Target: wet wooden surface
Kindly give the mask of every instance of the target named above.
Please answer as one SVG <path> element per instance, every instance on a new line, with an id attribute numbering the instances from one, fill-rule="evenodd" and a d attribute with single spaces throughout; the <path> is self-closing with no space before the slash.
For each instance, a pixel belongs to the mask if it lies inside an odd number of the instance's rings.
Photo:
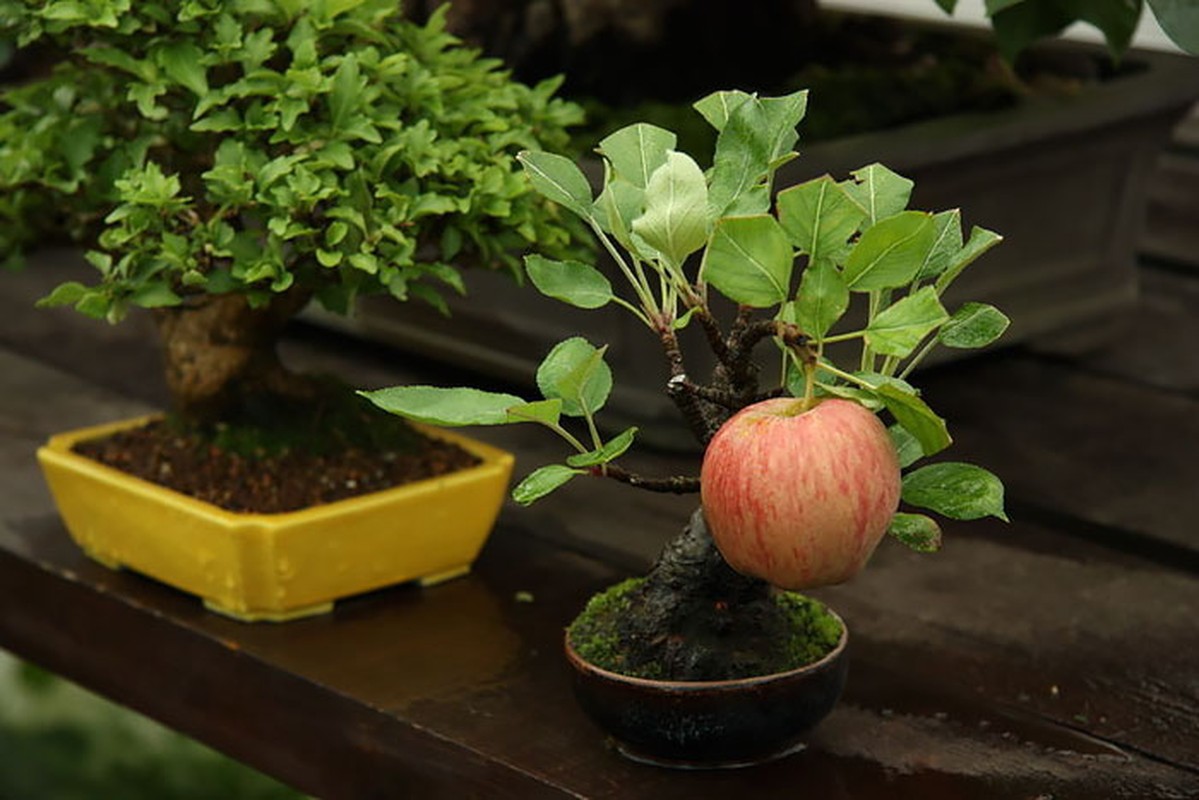
<path id="1" fill-rule="evenodd" d="M 209 614 L 194 599 L 133 574 L 111 572 L 82 558 L 60 527 L 33 461 L 33 450 L 51 431 L 134 414 L 162 402 L 144 318 L 119 329 L 29 307 L 29 300 L 66 273 L 49 261 L 23 276 L 4 276 L 0 333 L 0 645 L 165 722 L 321 798 L 492 797 L 701 798 L 751 791 L 765 797 L 864 798 L 1199 798 L 1199 534 L 1194 524 L 1199 484 L 1199 359 L 1192 338 L 1160 334 L 1194 329 L 1199 295 L 1174 274 L 1149 273 L 1139 318 L 1112 322 L 1129 331 L 1102 350 L 1064 353 L 1061 347 L 1027 348 L 925 374 L 929 401 L 952 419 L 961 455 L 995 468 L 1008 483 L 1013 521 L 946 525 L 947 547 L 936 556 L 920 556 L 885 542 L 865 573 L 850 584 L 819 593 L 848 619 L 852 633 L 850 682 L 843 701 L 798 755 L 774 764 L 724 773 L 673 772 L 633 765 L 615 755 L 574 705 L 559 650 L 562 628 L 593 590 L 640 570 L 687 516 L 691 500 L 650 496 L 586 481 L 529 510 L 507 509 L 472 576 L 427 591 L 403 586 L 341 603 L 332 615 L 282 626 L 246 626 Z M 302 329 L 288 342 L 287 355 L 298 364 L 339 371 L 361 386 L 376 386 L 417 377 L 451 380 L 432 366 Z M 515 429 L 481 435 L 515 450 L 525 471 L 556 452 L 539 431 Z M 686 455 L 642 454 L 640 468 L 673 472 L 694 465 Z"/>

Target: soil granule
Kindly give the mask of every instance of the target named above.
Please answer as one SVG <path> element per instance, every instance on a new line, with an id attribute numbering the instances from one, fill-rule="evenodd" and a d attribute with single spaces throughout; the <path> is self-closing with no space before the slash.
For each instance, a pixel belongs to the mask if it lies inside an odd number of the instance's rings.
<path id="1" fill-rule="evenodd" d="M 75 452 L 116 469 L 234 512 L 255 513 L 281 513 L 332 502 L 454 472 L 478 464 L 480 459 L 457 445 L 412 431 L 404 448 L 373 451 L 353 445 L 328 452 L 311 452 L 299 449 L 249 455 L 229 451 L 198 434 L 181 430 L 162 419 L 103 438 L 78 443 Z"/>

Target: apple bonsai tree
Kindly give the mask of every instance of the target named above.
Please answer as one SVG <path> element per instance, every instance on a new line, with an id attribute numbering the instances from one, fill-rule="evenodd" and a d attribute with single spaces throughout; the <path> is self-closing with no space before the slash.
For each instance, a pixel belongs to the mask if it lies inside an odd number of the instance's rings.
<path id="1" fill-rule="evenodd" d="M 404 18 L 390 0 L 131 3 L 127 0 L 0 0 L 0 40 L 13 40 L 40 70 L 0 93 L 0 260 L 14 263 L 31 247 L 51 239 L 81 244 L 97 273 L 95 283 L 65 282 L 41 302 L 49 306 L 69 305 L 92 317 L 118 322 L 134 307 L 151 309 L 164 345 L 167 381 L 176 413 L 198 426 L 222 423 L 253 407 L 277 417 L 272 397 L 308 399 L 314 384 L 286 370 L 274 349 L 285 323 L 311 300 L 345 313 L 357 296 L 376 292 L 444 307 L 441 291 L 464 291 L 459 266 L 470 263 L 520 270 L 515 254 L 535 245 L 559 252 L 569 243 L 571 222 L 528 187 L 514 156 L 523 149 L 560 150 L 570 143 L 565 127 L 578 121 L 579 109 L 554 97 L 556 80 L 528 87 L 445 32 L 442 12 L 420 26 Z"/>
<path id="2" fill-rule="evenodd" d="M 947 427 L 908 379 L 935 346 L 982 347 L 1000 337 L 1009 320 L 993 306 L 969 302 L 946 308 L 945 293 L 960 273 L 1001 238 L 978 226 L 963 236 L 961 212 L 907 210 L 913 183 L 878 164 L 867 165 L 842 182 L 825 175 L 773 194 L 771 177 L 780 165 L 796 157 L 797 127 L 806 110 L 807 92 L 772 98 L 725 90 L 701 99 L 695 107 L 719 133 L 714 162 L 707 170 L 676 148 L 675 134 L 644 123 L 626 127 L 598 143 L 606 174 L 598 197 L 573 161 L 541 150 L 519 156 L 533 187 L 584 221 L 609 256 L 626 289 L 618 292 L 604 272 L 589 264 L 529 254 L 525 263 L 531 283 L 544 294 L 587 310 L 613 305 L 637 318 L 661 346 L 668 375 L 664 388 L 705 450 L 699 476 L 645 476 L 623 468 L 619 459 L 635 441 L 635 427 L 607 436 L 596 419 L 614 382 L 603 349 L 578 337 L 561 342 L 546 356 L 535 377 L 542 396 L 531 398 L 461 387 L 403 386 L 363 393 L 384 410 L 440 425 L 537 423 L 560 435 L 574 453 L 527 475 L 512 492 L 516 501 L 526 505 L 582 475 L 606 479 L 653 491 L 701 493 L 701 507 L 647 576 L 594 599 L 588 610 L 615 609 L 613 628 L 593 637 L 587 612 L 571 628 L 579 654 L 623 675 L 672 680 L 716 680 L 778 672 L 797 656 L 787 617 L 797 601 L 786 592 L 845 581 L 858 572 L 887 531 L 918 551 L 936 550 L 942 535 L 929 510 L 957 520 L 1004 515 L 1002 483 L 981 467 L 949 460 L 917 465 L 951 445 Z M 684 355 L 680 331 L 697 327 L 715 365 L 702 380 Z M 764 384 L 764 364 L 779 362 L 778 377 Z"/>

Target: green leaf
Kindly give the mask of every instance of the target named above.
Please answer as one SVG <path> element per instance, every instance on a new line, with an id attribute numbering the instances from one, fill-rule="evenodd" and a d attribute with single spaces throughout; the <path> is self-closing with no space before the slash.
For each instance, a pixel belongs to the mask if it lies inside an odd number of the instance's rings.
<path id="1" fill-rule="evenodd" d="M 604 405 L 611 391 L 613 383 L 611 370 L 603 359 L 605 348 L 596 348 L 581 337 L 574 337 L 563 341 L 554 347 L 539 366 L 536 376 L 537 385 L 547 399 L 560 398 L 563 402 L 562 413 L 571 416 L 582 416 L 595 413 Z"/>
<path id="2" fill-rule="evenodd" d="M 965 304 L 954 313 L 939 332 L 939 341 L 949 347 L 964 349 L 972 349 L 985 347 L 1000 338 L 1011 322 L 1008 317 L 996 308 L 988 304 L 971 302 Z"/>
<path id="3" fill-rule="evenodd" d="M 935 231 L 934 242 L 919 272 L 917 277 L 922 280 L 938 276 L 946 271 L 963 247 L 960 209 L 954 209 L 933 215 L 933 220 Z"/>
<path id="4" fill-rule="evenodd" d="M 620 129 L 600 141 L 598 149 L 599 153 L 608 159 L 617 175 L 638 188 L 646 189 L 653 173 L 667 161 L 667 154 L 676 147 L 678 137 L 672 132 L 650 124 L 639 123 Z"/>
<path id="5" fill-rule="evenodd" d="M 852 291 L 872 291 L 906 286 L 916 277 L 934 244 L 935 227 L 931 216 L 923 212 L 904 211 L 874 224 L 864 232 L 846 259 L 843 275 L 847 285 Z"/>
<path id="6" fill-rule="evenodd" d="M 448 427 L 472 425 L 497 425 L 512 422 L 507 410 L 525 404 L 522 399 L 514 395 L 484 391 L 471 388 L 447 388 L 427 386 L 399 386 L 373 391 L 357 392 L 384 411 L 421 422 Z"/>
<path id="7" fill-rule="evenodd" d="M 208 84 L 203 64 L 204 54 L 200 48 L 188 42 L 176 42 L 159 47 L 155 52 L 155 60 L 171 80 L 183 86 L 199 97 L 208 93 Z"/>
<path id="8" fill-rule="evenodd" d="M 663 164 L 654 171 L 646 188 L 646 209 L 643 215 L 632 222 L 632 231 L 678 267 L 688 256 L 703 247 L 708 235 L 708 191 L 703 173 L 690 156 L 671 151 Z"/>
<path id="9" fill-rule="evenodd" d="M 597 449 L 568 457 L 566 463 L 572 467 L 589 467 L 611 462 L 627 451 L 633 442 L 638 428 L 630 427 Z"/>
<path id="10" fill-rule="evenodd" d="M 363 90 L 364 82 L 360 74 L 358 59 L 356 53 L 349 53 L 343 57 L 333 77 L 328 97 L 329 110 L 334 129 L 346 129 L 359 105 L 358 101 Z"/>
<path id="11" fill-rule="evenodd" d="M 779 220 L 791 241 L 801 252 L 807 254 L 811 264 L 830 263 L 840 264 L 849 250 L 848 240 L 855 234 L 866 213 L 830 176 L 826 175 L 779 192 L 777 199 Z"/>
<path id="12" fill-rule="evenodd" d="M 514 501 L 523 506 L 527 506 L 550 493 L 568 482 L 577 475 L 585 474 L 585 470 L 575 469 L 562 465 L 547 465 L 536 470 L 521 481 L 512 491 L 512 497 Z"/>
<path id="13" fill-rule="evenodd" d="M 719 132 L 724 128 L 735 109 L 753 96 L 737 89 L 732 91 L 718 91 L 711 94 L 694 103 L 693 107 Z"/>
<path id="14" fill-rule="evenodd" d="M 818 262 L 805 268 L 800 285 L 795 307 L 796 321 L 802 331 L 817 341 L 822 339 L 848 308 L 850 295 L 849 290 L 839 272 L 831 262 Z"/>
<path id="15" fill-rule="evenodd" d="M 602 307 L 611 301 L 614 297 L 609 280 L 594 267 L 577 261 L 556 261 L 533 254 L 525 257 L 526 270 L 533 284 L 542 294 L 580 308 L 593 309 Z"/>
<path id="16" fill-rule="evenodd" d="M 924 457 L 923 449 L 920 443 L 911 432 L 899 424 L 895 424 L 888 427 L 888 432 L 896 449 L 901 469 L 905 469 Z"/>
<path id="17" fill-rule="evenodd" d="M 637 187 L 625 180 L 610 175 L 604 188 L 593 206 L 596 220 L 602 229 L 612 235 L 631 252 L 640 254 L 631 234 L 633 220 L 641 216 L 645 208 L 645 190 Z"/>
<path id="18" fill-rule="evenodd" d="M 717 223 L 704 257 L 700 276 L 723 294 L 738 303 L 760 308 L 767 308 L 784 302 L 789 295 L 793 260 L 792 249 L 780 225 L 769 215 L 724 218 Z"/>
<path id="19" fill-rule="evenodd" d="M 932 519 L 924 515 L 905 513 L 895 513 L 887 532 L 914 551 L 925 553 L 935 552 L 941 549 L 942 543 L 942 533 L 939 525 Z"/>
<path id="20" fill-rule="evenodd" d="M 882 164 L 875 163 L 851 172 L 853 179 L 842 183 L 842 187 L 866 212 L 866 227 L 871 226 L 904 210 L 908 203 L 914 182 L 893 172 Z"/>
<path id="21" fill-rule="evenodd" d="M 943 294 L 948 287 L 961 273 L 964 269 L 989 250 L 1001 242 L 1003 237 L 989 230 L 975 226 L 965 246 L 953 256 L 948 267 L 936 280 L 935 286 L 939 294 Z"/>
<path id="22" fill-rule="evenodd" d="M 994 474 L 978 466 L 957 462 L 943 462 L 922 467 L 907 474 L 903 479 L 902 500 L 910 505 L 930 510 L 952 519 L 971 520 L 991 515 L 1008 522 L 1004 509 L 1004 486 Z"/>
<path id="23" fill-rule="evenodd" d="M 1027 46 L 1042 38 L 1055 35 L 1076 21 L 1087 22 L 1102 31 L 1112 54 L 1118 58 L 1127 49 L 1141 15 L 1141 2 L 1128 0 L 987 0 L 986 4 L 1000 49 L 1005 58 L 1011 61 Z"/>
<path id="24" fill-rule="evenodd" d="M 727 215 L 763 214 L 769 209 L 769 192 L 764 189 L 763 182 L 771 161 L 772 143 L 765 134 L 766 123 L 764 110 L 759 99 L 751 97 L 735 108 L 717 137 L 709 196 L 713 218 L 717 219 Z"/>
<path id="25" fill-rule="evenodd" d="M 952 14 L 956 8 L 957 0 L 935 0 L 938 6 L 947 14 Z"/>
<path id="26" fill-rule="evenodd" d="M 507 410 L 508 422 L 533 422 L 554 427 L 559 424 L 562 407 L 562 401 L 558 398 L 522 403 Z"/>
<path id="27" fill-rule="evenodd" d="M 935 287 L 927 286 L 905 297 L 879 312 L 866 328 L 865 341 L 876 353 L 904 358 L 909 355 L 928 334 L 951 318 L 940 302 Z"/>
<path id="28" fill-rule="evenodd" d="M 155 308 L 175 306 L 180 304 L 183 300 L 167 284 L 156 282 L 142 286 L 131 295 L 130 300 L 135 305 L 145 308 Z"/>
<path id="29" fill-rule="evenodd" d="M 590 185 L 581 171 L 570 159 L 551 153 L 540 151 L 524 151 L 519 154 L 518 158 L 535 189 L 545 197 L 565 207 L 584 219 L 591 218 L 592 195 Z"/>
<path id="30" fill-rule="evenodd" d="M 1149 5 L 1162 29 L 1171 40 L 1183 50 L 1193 55 L 1199 54 L 1199 5 L 1192 0 L 1148 0 Z"/>
<path id="31" fill-rule="evenodd" d="M 918 440 L 925 456 L 931 456 L 949 446 L 952 442 L 945 423 L 924 401 L 912 392 L 907 391 L 892 383 L 885 383 L 876 387 L 876 393 L 897 422 Z"/>
<path id="32" fill-rule="evenodd" d="M 55 287 L 50 294 L 38 300 L 36 304 L 39 308 L 56 307 L 75 304 L 91 290 L 80 282 L 66 282 Z"/>

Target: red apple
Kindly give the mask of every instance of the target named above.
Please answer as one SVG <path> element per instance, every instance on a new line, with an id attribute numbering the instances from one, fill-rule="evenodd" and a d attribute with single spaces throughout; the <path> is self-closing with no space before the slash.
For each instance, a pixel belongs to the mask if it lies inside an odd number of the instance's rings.
<path id="1" fill-rule="evenodd" d="M 806 411 L 796 398 L 779 398 L 759 402 L 740 411 L 722 426 L 707 447 L 701 471 L 701 496 L 708 527 L 721 554 L 734 569 L 786 589 L 803 589 L 843 582 L 854 576 L 865 564 L 890 524 L 899 503 L 901 480 L 897 454 L 888 432 L 876 415 L 853 401 L 825 398 Z"/>

